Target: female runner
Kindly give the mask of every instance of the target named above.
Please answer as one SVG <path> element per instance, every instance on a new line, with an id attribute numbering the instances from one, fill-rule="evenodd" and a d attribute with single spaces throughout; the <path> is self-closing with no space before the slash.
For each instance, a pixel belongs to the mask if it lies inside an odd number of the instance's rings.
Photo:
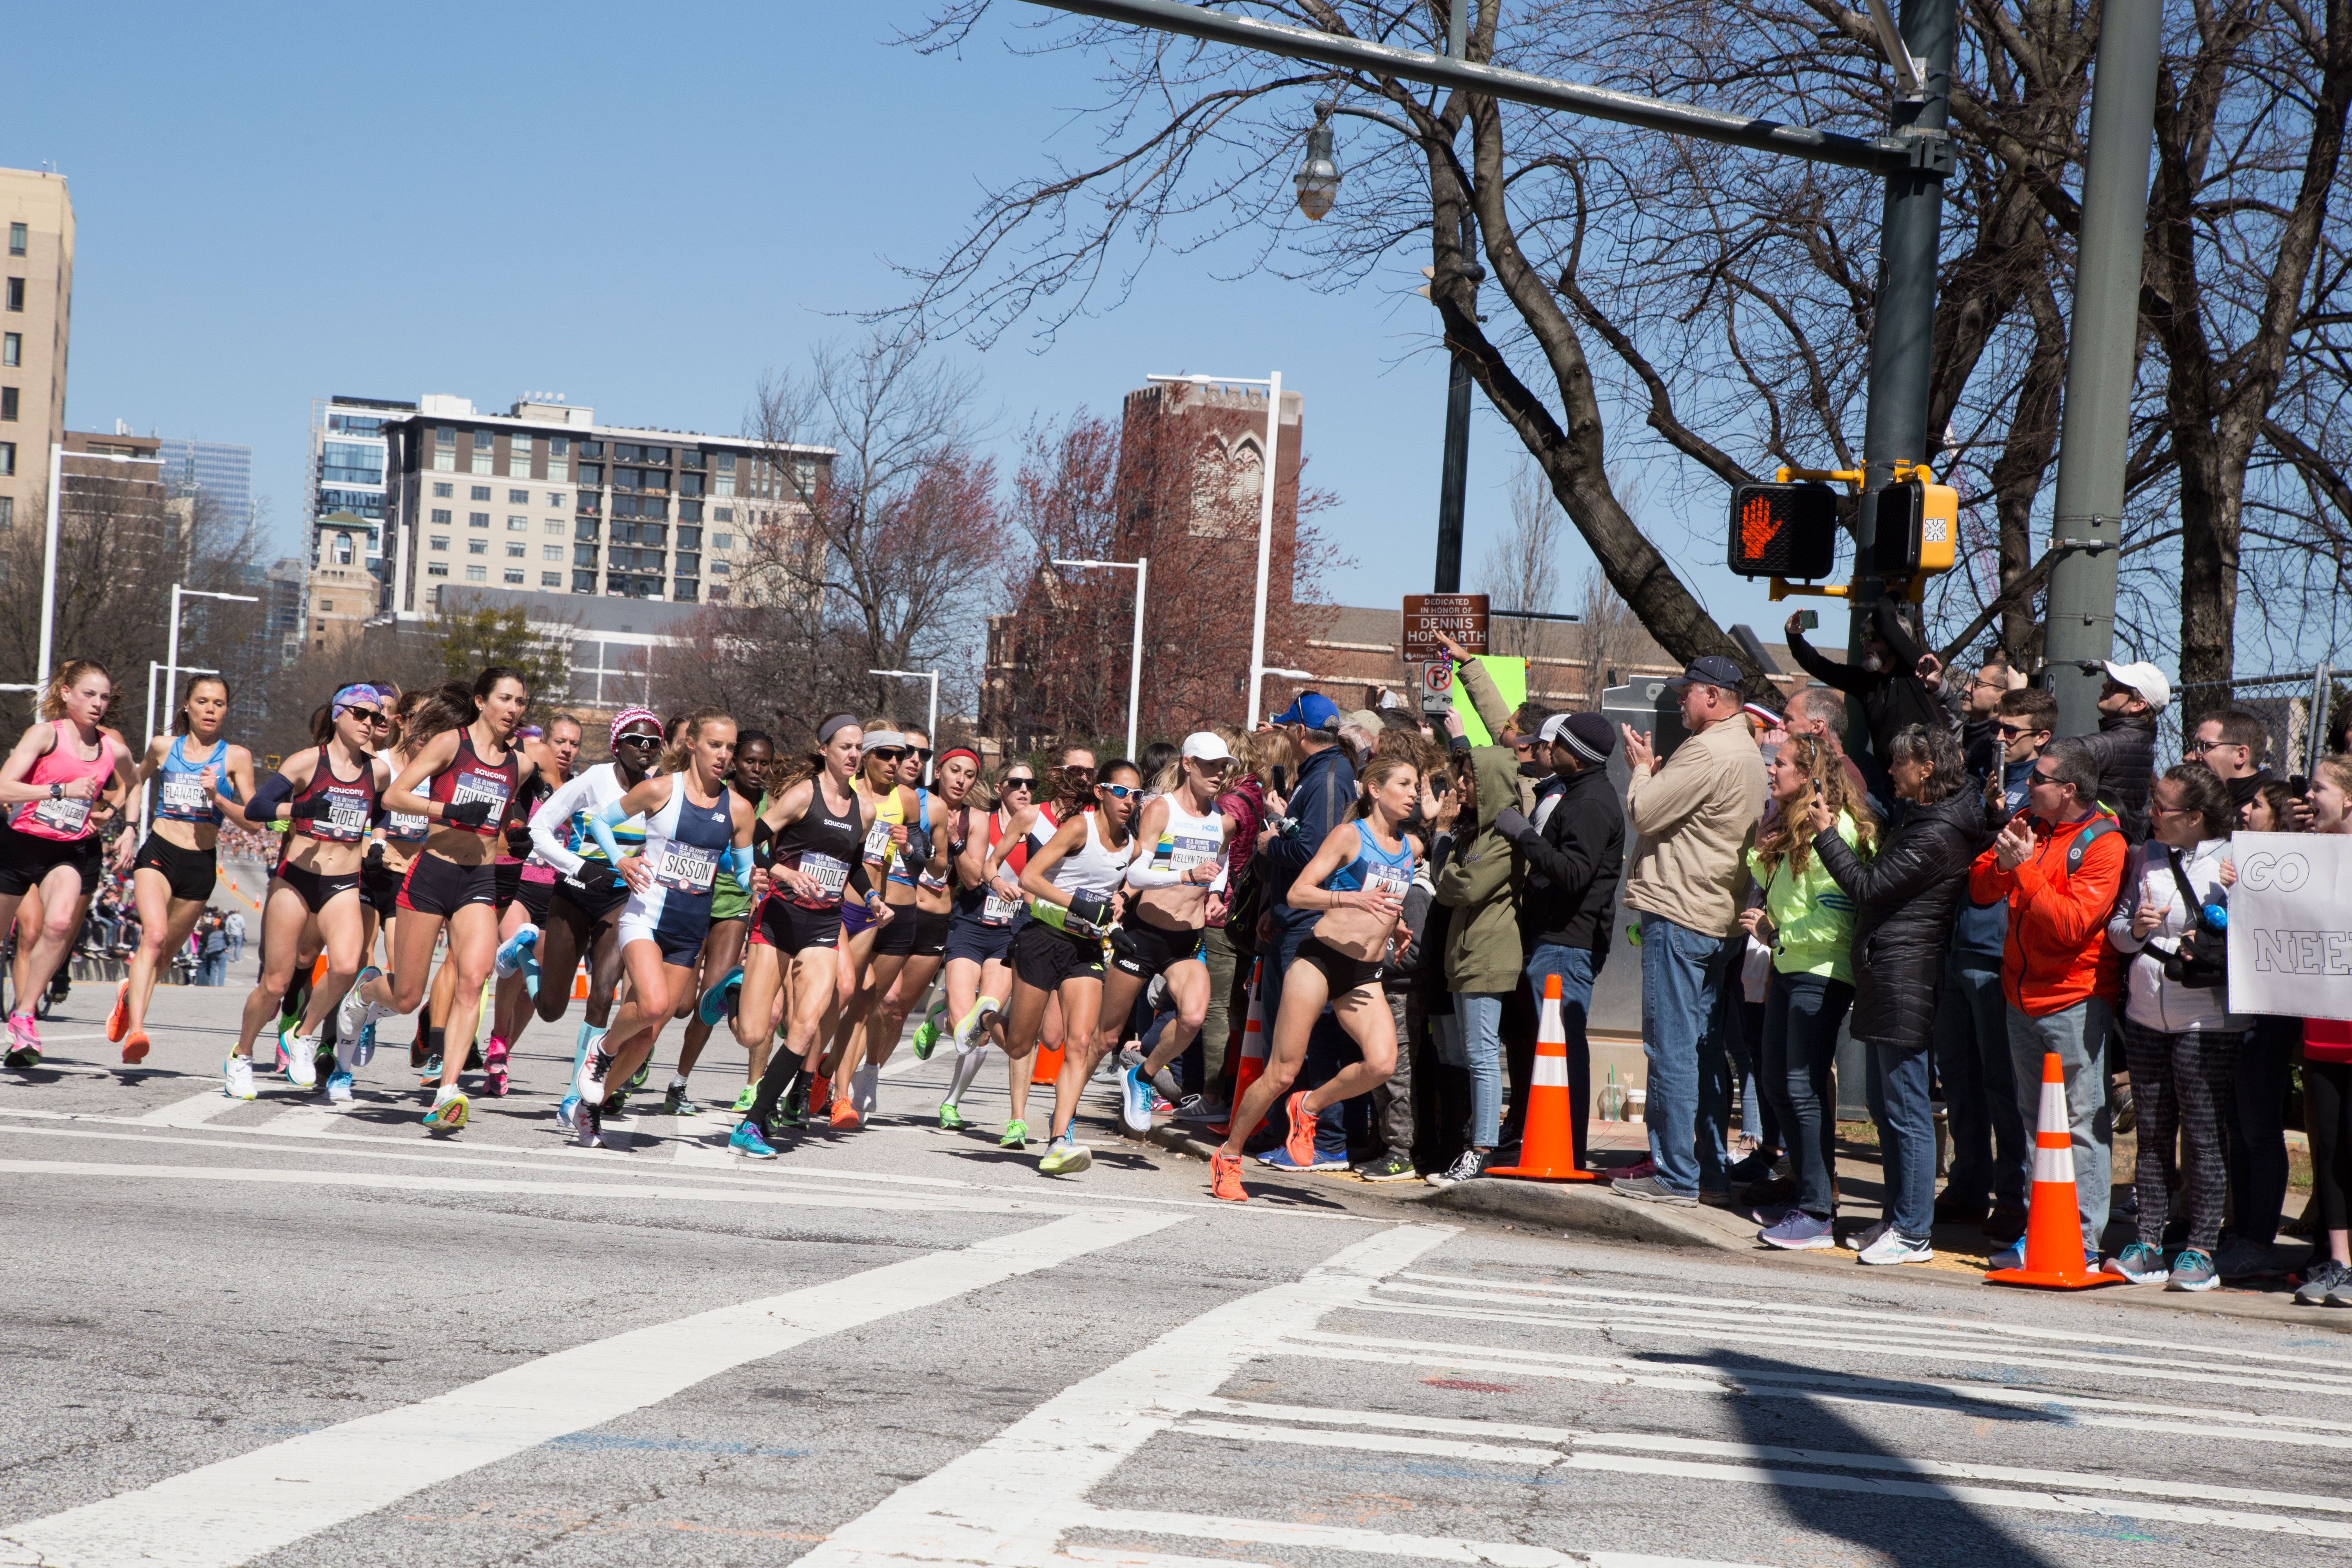
<path id="1" fill-rule="evenodd" d="M 381 934 L 388 963 L 400 886 L 430 830 L 430 819 L 416 814 L 384 810 L 362 868 L 362 887 L 366 940 L 363 946 L 362 966 L 375 963 L 376 938 Z M 421 689 L 400 694 L 394 703 L 388 746 L 378 749 L 395 778 L 408 762 L 408 738 L 414 731 L 415 717 L 433 698 L 433 692 Z M 429 1058 L 437 1076 L 438 1044 L 430 1037 L 426 1019 L 420 1015 L 417 1034 L 411 1047 L 411 1068 L 421 1068 Z M 355 1065 L 364 1065 L 374 1050 L 374 1026 L 371 1023 L 363 1031 L 354 1057 Z M 377 683 L 380 693 L 393 689 L 383 683 Z"/>
<path id="2" fill-rule="evenodd" d="M 606 1082 L 625 1080 L 649 1058 L 663 1025 L 694 992 L 695 970 L 709 931 L 712 890 L 719 864 L 730 863 L 742 883 L 751 879 L 753 806 L 724 782 L 734 757 L 737 731 L 732 719 L 715 707 L 688 715 L 680 739 L 662 754 L 659 773 L 589 816 L 589 829 L 633 890 L 620 919 L 620 942 L 632 992 L 607 1036 L 612 1050 L 597 1049 L 575 1078 L 578 1138 L 583 1147 L 598 1147 Z M 609 828 L 632 817 L 643 817 L 646 834 L 641 853 L 624 858 Z"/>
<path id="3" fill-rule="evenodd" d="M 418 715 L 410 762 L 386 792 L 388 808 L 428 816 L 436 823 L 403 885 L 393 945 L 394 971 L 366 970 L 350 990 L 339 1020 L 341 1037 L 355 1039 L 369 1022 L 414 1011 L 425 998 L 430 961 L 446 926 L 450 939 L 446 962 L 456 969 L 455 1003 L 446 1032 L 440 1080 L 424 1124 L 436 1134 L 453 1133 L 466 1125 L 471 1105 L 457 1083 L 480 1021 L 480 998 L 493 965 L 497 939 L 495 845 L 510 803 L 537 768 L 511 742 L 530 700 L 527 682 L 516 669 L 493 666 L 480 673 L 471 689 L 451 682 Z"/>
<path id="4" fill-rule="evenodd" d="M 922 935 L 921 907 L 927 879 L 938 881 L 943 897 L 945 865 L 934 809 L 934 796 L 920 787 L 923 769 L 932 755 L 923 731 L 902 731 L 903 751 L 898 763 L 895 798 L 904 814 L 887 848 L 884 898 L 894 917 L 876 933 L 862 985 L 844 1020 L 854 1018 L 846 1067 L 835 1069 L 834 1081 L 848 1083 L 853 1128 L 874 1111 L 880 1067 L 893 1051 L 917 991 L 892 1007 Z M 945 920 L 943 910 L 934 934 L 943 941 Z M 923 965 L 929 975 L 938 965 Z"/>
<path id="5" fill-rule="evenodd" d="M 1077 1142 L 1071 1126 L 1084 1086 L 1100 1058 L 1099 1021 L 1104 970 L 1104 939 L 1111 926 L 1126 871 L 1137 847 L 1129 828 L 1139 804 L 1139 775 L 1134 763 L 1123 758 L 1106 762 L 1095 774 L 1091 809 L 1075 787 L 1081 775 L 1066 769 L 1061 776 L 1068 792 L 1058 802 L 1060 825 L 1042 849 L 1029 855 L 1020 883 L 1031 899 L 1031 919 L 1014 940 L 1012 954 L 1014 981 L 1007 1034 L 1007 1054 L 1024 1062 L 1037 1042 L 1048 997 L 1059 998 L 1066 1042 L 1041 1173 L 1078 1173 L 1091 1166 L 1091 1152 Z"/>
<path id="6" fill-rule="evenodd" d="M 37 1023 L 27 1001 L 43 995 L 68 950 L 79 922 L 79 901 L 94 895 L 102 878 L 103 847 L 90 816 L 110 784 L 120 782 L 127 800 L 132 761 L 124 742 L 101 723 L 113 700 L 110 677 L 92 660 L 69 660 L 58 669 L 41 698 L 39 721 L 28 728 L 0 768 L 0 805 L 8 808 L 6 824 L 0 826 L 0 931 L 19 927 L 14 977 L 19 1007 L 9 1014 L 7 1068 L 24 1069 L 38 1065 L 42 1047 Z"/>
<path id="7" fill-rule="evenodd" d="M 583 1021 L 575 1042 L 574 1076 L 606 1033 L 622 970 L 617 921 L 630 891 L 587 828 L 588 816 L 627 793 L 646 778 L 664 746 L 659 717 L 644 708 L 628 708 L 616 714 L 608 731 L 613 761 L 591 767 L 560 787 L 531 816 L 533 851 L 559 873 L 536 948 L 543 980 L 536 1001 L 541 1021 L 558 1023 L 566 1014 L 573 976 L 584 952 L 588 959 L 590 980 Z M 622 824 L 608 829 L 625 855 L 642 850 L 643 826 Z M 560 1126 L 572 1128 L 578 1100 L 567 1089 L 556 1113 Z"/>
<path id="8" fill-rule="evenodd" d="M 741 953 L 748 935 L 751 899 L 747 887 L 722 865 L 713 885 L 709 932 L 705 941 L 694 986 L 681 1005 L 679 1016 L 688 1020 L 675 1073 L 666 1089 L 662 1112 L 673 1116 L 693 1116 L 700 1110 L 688 1093 L 688 1079 L 711 1033 L 724 1014 L 730 983 L 740 986 Z M 739 731 L 733 761 L 724 782 L 756 812 L 765 804 L 766 779 L 775 762 L 773 740 L 761 731 Z M 734 1109 L 748 1110 L 765 1058 L 753 1059 Z M 709 1010 L 709 993 L 718 989 L 718 1011 Z"/>
<path id="9" fill-rule="evenodd" d="M 997 783 L 995 799 L 981 801 L 986 814 L 976 823 L 971 804 L 960 809 L 952 833 L 956 882 L 953 910 L 944 948 L 942 1010 L 952 1021 L 957 1058 L 948 1094 L 939 1110 L 940 1129 L 957 1131 L 966 1125 L 959 1106 L 983 1061 L 989 1038 L 1001 1028 L 1000 1011 L 1010 992 L 1012 974 L 1008 961 L 1014 918 L 1023 905 L 1017 878 L 1026 857 L 1026 844 L 1015 833 L 1011 857 L 1001 861 L 993 855 L 1034 798 L 1036 778 L 1031 763 L 1008 763 Z M 931 1044 L 919 1030 L 914 1044 L 927 1057 Z"/>
<path id="10" fill-rule="evenodd" d="M 952 835 L 978 774 L 978 753 L 960 746 L 942 754 L 934 772 L 935 788 L 920 796 L 919 821 L 930 853 L 917 859 L 926 845 L 910 835 L 910 849 L 899 863 L 914 865 L 916 894 L 910 949 L 868 1020 L 861 1110 L 871 1114 L 874 1082 L 894 1052 L 908 1016 L 929 988 L 942 967 L 948 931 L 953 915 L 953 869 L 967 846 Z M 929 1058 L 929 1044 L 918 1029 L 918 1059 Z M 929 752 L 910 752 L 910 759 Z"/>
<path id="11" fill-rule="evenodd" d="M 525 739 L 522 749 L 536 763 L 535 773 L 517 796 L 503 833 L 503 851 L 499 860 L 501 897 L 512 896 L 500 909 L 501 943 L 494 958 L 494 1008 L 488 1040 L 483 1047 L 484 1068 L 491 1095 L 503 1096 L 509 1089 L 508 1059 L 531 1011 L 539 975 L 533 953 L 556 882 L 554 869 L 534 852 L 530 824 L 535 809 L 571 776 L 583 734 L 579 721 L 567 713 L 552 717 L 537 735 Z"/>
<path id="12" fill-rule="evenodd" d="M 266 827 L 283 818 L 288 828 L 285 848 L 263 902 L 260 978 L 246 1001 L 237 1045 L 225 1066 L 225 1092 L 233 1099 L 253 1100 L 252 1055 L 256 1037 L 296 977 L 309 938 L 315 935 L 328 959 L 327 979 L 312 989 L 296 1028 L 278 1041 L 287 1079 L 303 1089 L 317 1083 L 316 1051 L 328 1015 L 344 997 L 364 957 L 362 904 L 359 890 L 365 840 L 391 773 L 389 764 L 373 751 L 377 738 L 390 730 L 380 694 L 373 685 L 352 685 L 338 691 L 313 732 L 317 744 L 290 757 L 255 794 L 243 814 L 249 824 Z M 352 1097 L 351 1054 L 359 1036 L 347 1027 L 339 1036 L 337 1070 L 330 1077 L 329 1098 L 343 1102 Z"/>
<path id="13" fill-rule="evenodd" d="M 1419 777 L 1413 764 L 1401 756 L 1377 758 L 1365 772 L 1361 817 L 1332 828 L 1287 895 L 1292 908 L 1325 910 L 1283 976 L 1280 1005 L 1263 1072 L 1235 1105 L 1225 1143 L 1212 1158 L 1212 1196 L 1230 1201 L 1247 1201 L 1240 1181 L 1243 1143 L 1297 1077 L 1312 1030 L 1327 1002 L 1362 1055 L 1314 1089 L 1289 1095 L 1286 1149 L 1301 1170 L 1313 1164 L 1317 1117 L 1323 1107 L 1370 1092 L 1393 1074 L 1396 1048 L 1393 1018 L 1380 984 L 1381 967 L 1400 920 L 1416 861 L 1403 826 L 1419 801 Z"/>
<path id="14" fill-rule="evenodd" d="M 900 940 L 912 941 L 913 883 L 896 885 L 892 874 L 909 840 L 908 822 L 920 806 L 912 791 L 903 786 L 903 764 L 909 748 L 908 736 L 877 717 L 866 729 L 857 789 L 868 813 L 863 856 L 867 878 L 883 890 L 872 914 L 858 905 L 845 906 L 835 1010 L 828 1049 L 812 1088 L 810 1113 L 826 1115 L 835 1130 L 856 1131 L 861 1120 L 851 1079 L 863 1058 L 851 1058 L 853 1045 L 862 1053 L 861 1026 L 877 994 L 871 971 L 878 955 L 904 958 Z M 908 923 L 899 925 L 901 910 Z"/>
<path id="15" fill-rule="evenodd" d="M 251 752 L 221 738 L 231 693 L 219 676 L 196 676 L 167 734 L 152 740 L 135 776 L 138 785 L 159 777 L 160 789 L 150 831 L 129 867 L 141 921 L 141 939 L 107 1023 L 107 1038 L 121 1046 L 121 1061 L 134 1065 L 145 1058 L 151 1046 L 143 1024 L 159 970 L 185 945 L 217 882 L 216 840 L 224 819 L 241 828 L 248 826 L 236 802 L 252 800 L 256 790 Z M 116 869 L 130 857 L 136 835 L 123 834 Z"/>
<path id="16" fill-rule="evenodd" d="M 731 1148 L 754 1159 L 773 1158 L 768 1136 L 774 1125 L 805 1126 L 810 1088 L 828 1016 L 835 1006 L 845 891 L 871 913 L 879 915 L 881 898 L 867 879 L 864 850 L 873 809 L 853 786 L 864 736 L 856 718 L 842 713 L 819 727 L 816 752 L 778 774 L 754 837 L 773 842 L 772 861 L 754 876 L 755 915 L 733 1026 L 747 1051 L 756 1051 L 782 1007 L 787 1018 L 784 1046 L 769 1058 L 751 1109 L 730 1139 Z"/>

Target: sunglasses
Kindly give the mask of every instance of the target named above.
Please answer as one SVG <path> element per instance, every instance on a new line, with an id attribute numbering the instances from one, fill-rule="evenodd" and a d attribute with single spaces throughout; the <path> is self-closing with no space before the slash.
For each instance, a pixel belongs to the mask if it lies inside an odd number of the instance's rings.
<path id="1" fill-rule="evenodd" d="M 2222 739 L 2217 739 L 2210 741 L 2193 741 L 2188 749 L 2191 753 L 2201 754 L 2216 749 L 2221 749 L 2233 743 Z"/>
<path id="2" fill-rule="evenodd" d="M 1033 776 L 1008 777 L 1002 781 L 1002 787 L 1009 789 L 1013 788 L 1034 789 L 1037 781 Z"/>
<path id="3" fill-rule="evenodd" d="M 905 748 L 877 748 L 865 752 L 866 757 L 895 763 L 905 756 Z"/>
<path id="4" fill-rule="evenodd" d="M 2042 771 L 2037 768 L 2033 771 L 2032 775 L 2033 782 L 2058 787 L 2063 786 L 2063 781 L 2055 775 Z"/>
<path id="5" fill-rule="evenodd" d="M 2003 722 L 1997 725 L 1998 731 L 2004 739 L 2015 739 L 2038 731 L 2026 725 Z"/>
<path id="6" fill-rule="evenodd" d="M 662 739 L 659 735 L 624 734 L 614 743 L 617 746 L 626 746 L 634 748 L 656 749 L 662 744 Z"/>
<path id="7" fill-rule="evenodd" d="M 1122 801 L 1141 793 L 1139 787 L 1111 784 L 1102 784 L 1097 787 L 1113 797 Z"/>
<path id="8" fill-rule="evenodd" d="M 378 709 L 347 708 L 344 711 L 373 728 L 388 728 L 394 721 Z"/>
<path id="9" fill-rule="evenodd" d="M 928 762 L 934 756 L 934 751 L 929 748 L 908 748 L 911 754 L 920 761 Z"/>

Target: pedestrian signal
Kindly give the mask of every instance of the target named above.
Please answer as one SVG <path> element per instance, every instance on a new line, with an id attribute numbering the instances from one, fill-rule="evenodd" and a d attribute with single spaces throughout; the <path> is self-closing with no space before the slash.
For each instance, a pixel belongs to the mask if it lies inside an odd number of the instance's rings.
<path id="1" fill-rule="evenodd" d="M 1910 479 L 1896 480 L 1864 500 L 1864 507 L 1874 509 L 1873 567 L 1882 577 L 1904 577 L 1950 571 L 1955 563 L 1958 524 L 1958 492 L 1952 486 Z"/>
<path id="2" fill-rule="evenodd" d="M 1732 505 L 1728 542 L 1728 565 L 1733 572 L 1745 576 L 1815 580 L 1828 576 L 1833 569 L 1838 525 L 1836 491 L 1818 482 L 1759 483 L 1736 486 Z"/>

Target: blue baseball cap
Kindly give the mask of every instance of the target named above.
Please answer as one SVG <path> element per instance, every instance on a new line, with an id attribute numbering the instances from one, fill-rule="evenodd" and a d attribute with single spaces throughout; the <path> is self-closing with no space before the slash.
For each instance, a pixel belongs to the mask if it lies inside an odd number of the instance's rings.
<path id="1" fill-rule="evenodd" d="M 1340 721 L 1340 711 L 1330 699 L 1319 693 L 1310 691 L 1300 694 L 1292 704 L 1273 721 L 1276 724 L 1300 724 L 1310 730 L 1338 730 Z"/>
<path id="2" fill-rule="evenodd" d="M 1708 655 L 1693 660 L 1680 677 L 1665 684 L 1671 689 L 1696 684 L 1704 684 L 1736 691 L 1743 686 L 1745 678 L 1737 665 L 1723 656 Z"/>

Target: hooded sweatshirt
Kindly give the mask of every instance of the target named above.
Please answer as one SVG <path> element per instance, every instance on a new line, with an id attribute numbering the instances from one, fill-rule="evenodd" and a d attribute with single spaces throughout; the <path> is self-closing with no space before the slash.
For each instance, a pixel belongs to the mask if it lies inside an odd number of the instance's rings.
<path id="1" fill-rule="evenodd" d="M 1454 857 L 1435 879 L 1436 901 L 1454 910 L 1445 938 L 1445 969 L 1448 990 L 1457 993 L 1500 993 L 1517 990 L 1524 961 L 1519 934 L 1517 856 L 1495 822 L 1502 810 L 1517 805 L 1516 760 L 1508 747 L 1474 747 L 1471 756 L 1477 794 L 1477 825 L 1475 833 L 1457 830 Z"/>

